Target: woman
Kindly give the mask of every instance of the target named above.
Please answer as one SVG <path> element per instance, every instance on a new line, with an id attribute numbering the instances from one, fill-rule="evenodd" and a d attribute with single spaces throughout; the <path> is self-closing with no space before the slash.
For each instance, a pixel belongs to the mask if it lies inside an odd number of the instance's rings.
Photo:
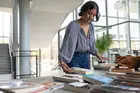
<path id="1" fill-rule="evenodd" d="M 87 1 L 81 8 L 81 10 L 79 14 L 80 18 L 80 19 L 70 22 L 66 29 L 66 33 L 64 38 L 62 46 L 59 52 L 59 59 L 60 65 L 62 68 L 64 72 L 71 72 L 70 68 L 73 67 L 78 67 L 88 69 L 90 69 L 90 54 L 94 55 L 102 61 L 102 58 L 97 54 L 97 50 L 96 50 L 94 42 L 95 42 L 94 31 L 93 25 L 91 23 L 92 21 L 96 21 L 96 23 L 99 19 L 99 9 L 97 4 L 93 1 Z M 94 19 L 95 17 L 96 19 L 96 20 Z"/>

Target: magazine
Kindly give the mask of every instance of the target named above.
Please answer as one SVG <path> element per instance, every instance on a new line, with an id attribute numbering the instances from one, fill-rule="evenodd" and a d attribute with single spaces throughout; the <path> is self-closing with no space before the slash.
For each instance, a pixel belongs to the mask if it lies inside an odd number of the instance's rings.
<path id="1" fill-rule="evenodd" d="M 102 75 L 94 74 L 90 74 L 88 75 L 83 75 L 83 79 L 88 82 L 93 84 L 97 84 L 110 83 L 114 80 L 113 79 Z"/>
<path id="2" fill-rule="evenodd" d="M 79 82 L 72 82 L 74 83 L 69 83 L 64 85 L 64 89 L 70 91 L 78 93 L 89 93 L 89 90 L 91 85 L 87 84 L 89 83 Z"/>
<path id="3" fill-rule="evenodd" d="M 65 75 L 57 76 L 53 76 L 52 78 L 56 81 L 68 83 L 75 82 L 83 82 L 83 80 L 82 75 L 70 74 L 63 74 Z"/>
<path id="4" fill-rule="evenodd" d="M 0 84 L 0 88 L 7 89 L 16 89 L 27 88 L 31 87 L 38 86 L 38 85 L 28 81 L 22 80 L 12 80 L 8 81 L 1 81 Z"/>

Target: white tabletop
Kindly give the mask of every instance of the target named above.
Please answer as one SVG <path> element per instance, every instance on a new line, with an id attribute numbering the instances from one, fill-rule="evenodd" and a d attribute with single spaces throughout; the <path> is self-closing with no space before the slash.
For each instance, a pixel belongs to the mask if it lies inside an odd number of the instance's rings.
<path id="1" fill-rule="evenodd" d="M 25 79 L 28 81 L 38 84 L 49 81 L 53 81 L 52 77 L 50 76 L 46 76 L 48 77 L 43 77 L 35 78 Z M 33 88 L 29 88 L 19 89 L 14 89 L 13 91 L 17 93 L 28 93 L 35 89 L 34 86 Z M 57 89 L 51 92 L 48 93 L 74 93 L 76 92 L 67 91 L 62 88 L 58 89 Z"/>

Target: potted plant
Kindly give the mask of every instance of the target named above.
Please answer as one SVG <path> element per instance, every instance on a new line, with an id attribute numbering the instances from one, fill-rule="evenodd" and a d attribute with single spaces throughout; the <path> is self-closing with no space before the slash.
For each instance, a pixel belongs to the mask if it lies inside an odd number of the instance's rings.
<path id="1" fill-rule="evenodd" d="M 107 34 L 103 32 L 103 35 L 100 37 L 97 36 L 97 39 L 95 41 L 95 45 L 97 49 L 99 54 L 103 57 L 103 55 L 109 48 L 113 42 L 113 37 L 115 37 L 111 34 Z"/>

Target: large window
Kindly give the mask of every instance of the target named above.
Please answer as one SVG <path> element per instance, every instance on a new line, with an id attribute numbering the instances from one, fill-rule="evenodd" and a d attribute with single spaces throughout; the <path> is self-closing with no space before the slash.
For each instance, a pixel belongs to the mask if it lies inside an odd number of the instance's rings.
<path id="1" fill-rule="evenodd" d="M 115 7 L 115 5 L 118 0 L 108 0 L 106 1 L 108 1 L 108 18 L 109 32 L 111 35 L 112 33 L 114 37 L 113 39 L 113 43 L 110 48 L 111 49 L 120 49 L 120 54 L 125 55 L 128 53 L 128 49 L 127 51 L 128 45 L 128 37 L 127 33 L 129 29 L 130 33 L 130 38 L 132 50 L 136 49 L 140 49 L 140 41 L 139 43 L 140 38 L 140 34 L 139 30 L 140 26 L 138 22 L 138 19 L 140 19 L 140 13 L 138 12 L 139 10 L 140 5 L 138 5 L 138 2 L 130 2 L 129 5 L 129 9 L 128 7 L 127 0 L 126 1 L 124 5 L 118 8 Z M 58 59 L 57 60 L 58 52 L 58 48 L 57 42 L 60 41 L 59 44 L 62 45 L 63 39 L 65 34 L 65 30 L 67 30 L 63 27 L 66 27 L 73 19 L 74 21 L 75 16 L 79 14 L 72 13 L 74 12 L 72 11 L 70 12 L 66 18 L 61 26 L 61 28 L 64 28 L 60 31 L 60 35 L 59 39 L 61 40 L 58 40 L 58 35 L 55 36 L 54 39 L 48 48 L 43 50 L 44 51 L 42 56 L 45 58 L 47 58 L 50 60 L 47 62 L 52 62 L 56 61 L 57 63 Z M 96 1 L 99 6 L 99 8 L 101 16 L 99 21 L 94 23 L 95 27 L 95 32 L 96 36 L 94 37 L 101 36 L 104 31 L 106 33 L 107 31 L 105 25 L 106 27 L 106 11 L 105 2 L 106 0 L 92 0 L 95 1 Z M 129 15 L 130 13 L 130 27 L 127 26 L 128 22 L 128 13 Z M 78 13 L 79 13 L 81 6 L 77 8 Z M 89 0 L 84 0 L 84 4 L 87 1 L 91 1 Z M 137 21 L 137 23 L 135 22 L 131 22 L 132 21 Z M 1 25 L 1 21 L 0 23 Z M 1 27 L 0 29 L 2 29 Z M 120 1 L 122 0 L 119 0 Z M 129 13 L 128 12 L 129 10 Z"/>
<path id="2" fill-rule="evenodd" d="M 11 26 L 10 21 L 10 13 L 6 12 L 0 11 L 0 43 L 9 43 L 10 29 L 10 24 Z"/>

